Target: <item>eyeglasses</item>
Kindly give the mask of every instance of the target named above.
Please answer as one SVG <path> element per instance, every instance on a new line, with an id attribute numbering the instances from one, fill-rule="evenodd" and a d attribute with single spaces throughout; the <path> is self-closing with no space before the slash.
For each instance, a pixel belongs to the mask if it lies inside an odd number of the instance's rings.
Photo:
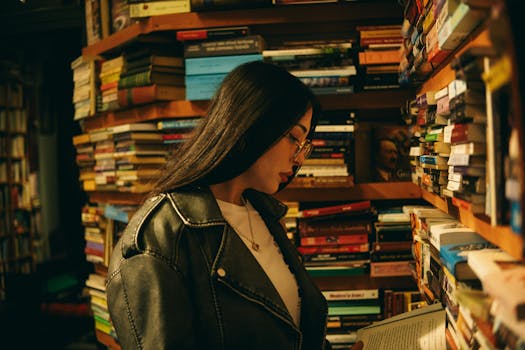
<path id="1" fill-rule="evenodd" d="M 287 136 L 289 140 L 296 144 L 296 149 L 293 155 L 292 160 L 296 160 L 299 155 L 299 154 L 303 153 L 303 157 L 306 159 L 307 158 L 311 155 L 313 148 L 313 144 L 312 146 L 311 140 L 307 139 L 301 142 L 294 136 L 290 133 L 288 133 Z"/>

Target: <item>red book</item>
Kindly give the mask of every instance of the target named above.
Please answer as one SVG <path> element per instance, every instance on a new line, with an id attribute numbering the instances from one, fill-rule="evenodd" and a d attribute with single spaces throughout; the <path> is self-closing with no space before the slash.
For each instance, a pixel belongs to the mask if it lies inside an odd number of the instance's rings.
<path id="1" fill-rule="evenodd" d="M 338 214 L 352 212 L 357 212 L 372 208 L 371 207 L 371 201 L 360 201 L 362 202 L 357 202 L 319 208 L 302 210 L 298 213 L 298 217 L 301 218 L 316 217 L 321 216 Z"/>
<path id="2" fill-rule="evenodd" d="M 300 253 L 304 255 L 321 254 L 328 254 L 347 253 L 364 252 L 368 252 L 370 248 L 369 243 L 364 243 L 360 244 L 351 244 L 335 246 L 300 246 L 296 248 Z"/>
<path id="3" fill-rule="evenodd" d="M 316 245 L 314 246 L 325 245 L 334 245 L 353 244 L 368 243 L 368 233 L 360 233 L 362 234 L 339 235 L 328 235 L 308 237 L 300 237 L 300 246 L 309 246 Z"/>
<path id="4" fill-rule="evenodd" d="M 177 31 L 176 36 L 177 40 L 182 41 L 200 40 L 213 39 L 220 39 L 232 37 L 242 36 L 246 36 L 249 32 L 249 28 L 246 26 L 240 26 L 238 27 L 209 28 L 191 30 L 187 30 Z"/>

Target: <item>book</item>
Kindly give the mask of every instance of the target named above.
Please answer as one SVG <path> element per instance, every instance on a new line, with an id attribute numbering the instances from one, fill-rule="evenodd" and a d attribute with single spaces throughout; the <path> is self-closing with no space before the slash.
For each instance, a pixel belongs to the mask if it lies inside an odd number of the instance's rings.
<path id="1" fill-rule="evenodd" d="M 141 123 L 131 123 L 123 124 L 112 127 L 107 131 L 113 134 L 115 134 L 132 131 L 156 131 L 158 126 L 154 123 L 148 123 L 145 122 Z"/>
<path id="2" fill-rule="evenodd" d="M 148 85 L 125 88 L 118 90 L 118 102 L 120 107 L 124 107 L 148 103 L 165 100 L 185 100 L 185 87 L 181 86 L 166 85 L 152 84 L 153 85 Z"/>
<path id="3" fill-rule="evenodd" d="M 134 74 L 123 77 L 121 77 L 118 84 L 118 88 L 122 89 L 155 84 L 164 85 L 169 85 L 184 86 L 184 75 L 180 74 L 174 74 L 148 70 L 140 72 Z"/>
<path id="4" fill-rule="evenodd" d="M 470 242 L 466 241 L 461 243 L 441 245 L 439 250 L 440 258 L 445 267 L 447 268 L 457 281 L 462 281 L 466 280 L 479 279 L 475 273 L 467 263 L 467 252 L 487 248 L 489 242 Z"/>
<path id="5" fill-rule="evenodd" d="M 525 265 L 515 265 L 510 268 L 488 274 L 482 283 L 484 290 L 491 296 L 497 300 L 500 305 L 510 312 L 515 319 L 521 321 L 525 320 Z"/>
<path id="6" fill-rule="evenodd" d="M 323 290 L 322 293 L 327 301 L 346 300 L 356 300 L 379 299 L 379 289 L 356 289 L 354 290 Z"/>
<path id="7" fill-rule="evenodd" d="M 248 54 L 244 55 L 216 56 L 189 58 L 185 59 L 186 71 L 186 76 L 192 75 L 211 74 L 228 73 L 236 67 L 244 63 L 255 61 L 262 61 L 262 54 Z"/>
<path id="8" fill-rule="evenodd" d="M 201 12 L 199 11 L 221 10 L 232 9 L 245 8 L 268 7 L 273 5 L 273 0 L 252 0 L 248 1 L 244 0 L 191 0 L 191 7 L 192 11 Z"/>
<path id="9" fill-rule="evenodd" d="M 151 55 L 147 55 L 131 60 L 127 58 L 126 66 L 127 72 L 133 69 L 140 67 L 150 67 L 148 66 L 157 67 L 175 67 L 184 68 L 184 58 L 180 56 L 166 55 L 153 54 Z"/>
<path id="10" fill-rule="evenodd" d="M 182 13 L 186 13 L 190 12 L 190 0 L 161 0 L 157 1 L 152 1 L 140 3 L 129 3 L 129 13 L 131 18 L 139 18 L 162 15 L 171 14 Z"/>
<path id="11" fill-rule="evenodd" d="M 352 212 L 360 212 L 371 208 L 371 201 L 361 201 L 357 202 L 325 207 L 310 209 L 301 210 L 298 214 L 298 218 L 303 218 L 324 216 Z"/>
<path id="12" fill-rule="evenodd" d="M 207 28 L 191 30 L 181 30 L 177 31 L 176 36 L 177 40 L 182 41 L 209 40 L 222 39 L 234 37 L 245 36 L 249 34 L 250 30 L 248 26 L 230 26 L 232 27 L 227 27 Z"/>
<path id="13" fill-rule="evenodd" d="M 400 314 L 372 324 L 357 331 L 357 341 L 363 342 L 365 349 L 422 349 L 445 350 L 446 346 L 445 334 L 446 320 L 445 310 L 441 304 L 437 303 L 424 307 Z"/>
<path id="14" fill-rule="evenodd" d="M 236 55 L 261 53 L 265 46 L 265 41 L 261 35 L 248 35 L 246 36 L 235 37 L 216 40 L 206 40 L 186 43 L 184 49 L 184 57 L 187 58 Z"/>

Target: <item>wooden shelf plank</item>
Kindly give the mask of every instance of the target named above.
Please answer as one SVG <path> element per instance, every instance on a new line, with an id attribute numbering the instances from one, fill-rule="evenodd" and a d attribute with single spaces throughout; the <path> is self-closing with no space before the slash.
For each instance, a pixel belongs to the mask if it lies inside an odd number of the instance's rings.
<path id="1" fill-rule="evenodd" d="M 129 123 L 134 123 L 169 118 L 179 118 L 201 116 L 205 115 L 208 104 L 208 101 L 172 101 L 168 102 L 162 102 L 140 106 L 134 108 L 112 112 L 103 113 L 96 116 L 84 119 L 84 128 L 86 132 L 99 128 L 108 127 Z"/>
<path id="2" fill-rule="evenodd" d="M 166 118 L 180 118 L 198 116 L 204 116 L 209 105 L 209 101 L 171 101 L 167 102 L 160 102 L 112 112 L 101 113 L 93 117 L 83 119 L 85 132 L 100 128 L 113 126 L 122 124 L 156 120 Z M 400 101 L 404 101 L 415 94 L 413 90 L 400 89 L 398 90 L 390 90 L 359 92 L 354 94 L 336 95 L 327 95 L 319 96 L 319 100 L 323 109 L 327 110 L 348 109 L 372 110 L 383 109 L 392 109 L 399 110 L 400 106 Z"/>
<path id="3" fill-rule="evenodd" d="M 422 189 L 421 191 L 423 199 L 443 211 L 457 217 L 460 222 L 476 231 L 486 239 L 491 242 L 500 247 L 516 259 L 523 259 L 523 254 L 522 250 L 523 244 L 523 239 L 519 234 L 512 232 L 510 226 L 491 226 L 490 223 L 483 220 L 472 213 L 464 209 L 455 207 L 439 196 Z"/>
<path id="4" fill-rule="evenodd" d="M 347 276 L 325 277 L 314 277 L 313 279 L 317 286 L 322 290 L 342 290 L 371 289 L 375 288 L 384 289 L 415 290 L 417 290 L 417 284 L 412 276 L 405 276 L 389 277 L 373 278 L 368 274 L 363 275 Z"/>
<path id="5" fill-rule="evenodd" d="M 390 90 L 365 91 L 352 94 L 338 95 L 329 95 L 317 96 L 323 109 L 329 110 L 344 109 L 358 109 L 362 110 L 379 109 L 399 109 L 405 100 L 412 99 L 415 94 L 415 91 L 411 89 L 394 89 Z"/>
<path id="6" fill-rule="evenodd" d="M 146 198 L 147 194 L 123 192 L 103 191 L 94 191 L 92 192 L 87 192 L 90 202 L 101 202 L 110 204 L 121 205 L 139 205 Z"/>
<path id="7" fill-rule="evenodd" d="M 276 195 L 277 199 L 288 201 L 299 201 L 303 202 L 322 201 L 348 201 L 371 200 L 386 200 L 409 199 L 414 199 L 421 198 L 421 191 L 418 186 L 410 182 L 393 182 L 389 183 L 375 183 L 357 184 L 353 187 L 349 188 L 295 188 L 285 189 Z"/>
<path id="8" fill-rule="evenodd" d="M 83 49 L 82 54 L 91 57 L 100 55 L 126 43 L 130 42 L 140 34 L 146 34 L 158 31 L 171 31 L 212 27 L 243 25 L 267 25 L 283 23 L 307 23 L 359 21 L 361 23 L 375 20 L 399 22 L 402 17 L 402 7 L 396 2 L 385 1 L 379 2 L 351 2 L 335 4 L 310 4 L 306 6 L 282 6 L 254 9 L 244 9 L 224 11 L 194 12 L 150 17 Z"/>

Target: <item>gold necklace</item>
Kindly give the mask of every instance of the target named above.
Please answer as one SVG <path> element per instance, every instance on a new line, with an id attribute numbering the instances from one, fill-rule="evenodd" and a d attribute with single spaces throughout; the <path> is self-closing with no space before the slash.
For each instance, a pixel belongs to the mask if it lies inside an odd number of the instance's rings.
<path id="1" fill-rule="evenodd" d="M 243 204 L 247 214 L 251 238 L 248 237 L 240 232 L 240 230 L 237 230 L 237 233 L 248 240 L 251 244 L 252 249 L 258 253 L 260 249 L 260 245 L 255 241 L 254 236 L 252 225 L 251 218 L 248 206 L 248 204 L 244 196 L 241 196 L 241 200 Z"/>

